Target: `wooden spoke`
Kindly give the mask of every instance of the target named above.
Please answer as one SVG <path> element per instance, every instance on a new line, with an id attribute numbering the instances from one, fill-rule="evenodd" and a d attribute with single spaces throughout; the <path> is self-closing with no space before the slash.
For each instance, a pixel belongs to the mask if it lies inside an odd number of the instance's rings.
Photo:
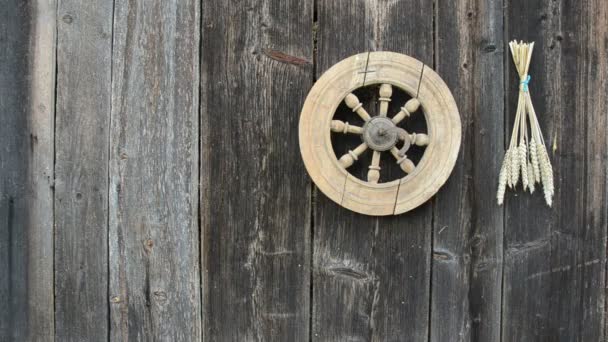
<path id="1" fill-rule="evenodd" d="M 398 136 L 400 140 L 409 140 L 410 144 L 414 144 L 418 146 L 427 146 L 430 140 L 429 136 L 427 134 L 423 133 L 408 133 L 404 130 L 400 128 L 399 134 Z"/>
<path id="2" fill-rule="evenodd" d="M 404 118 L 408 117 L 413 113 L 419 109 L 420 103 L 416 98 L 412 98 L 402 107 L 401 108 L 400 112 L 397 113 L 392 119 L 392 120 L 395 124 L 399 124 Z"/>
<path id="3" fill-rule="evenodd" d="M 368 176 L 368 182 L 375 184 L 377 184 L 379 180 L 380 176 L 380 165 L 379 167 L 380 161 L 381 153 L 377 151 L 373 152 L 372 160 L 371 164 L 370 164 L 368 173 L 367 178 Z"/>
<path id="4" fill-rule="evenodd" d="M 387 115 L 389 102 L 391 101 L 392 91 L 392 86 L 389 84 L 382 84 L 380 88 L 379 94 L 380 96 L 379 100 L 380 102 L 380 109 L 379 116 L 383 116 L 386 117 Z"/>
<path id="5" fill-rule="evenodd" d="M 416 165 L 405 154 L 410 145 L 425 146 L 429 145 L 429 136 L 424 133 L 409 133 L 404 128 L 394 127 L 392 129 L 397 130 L 398 139 L 404 142 L 404 144 L 400 151 L 395 145 L 389 150 L 396 160 L 402 170 L 408 174 L 414 171 Z M 372 146 L 374 150 L 371 163 L 367 175 L 368 183 L 377 184 L 380 178 L 380 168 L 381 151 Z M 393 90 L 391 85 L 385 83 L 380 86 L 379 94 L 380 108 L 378 117 L 386 117 Z M 353 150 L 350 150 L 339 159 L 339 163 L 345 168 L 351 167 L 361 154 L 370 147 L 364 142 Z M 419 109 L 420 103 L 417 98 L 412 98 L 401 108 L 400 112 L 391 119 L 395 125 Z M 346 96 L 344 100 L 348 107 L 360 115 L 361 118 L 367 122 L 372 120 L 371 116 L 366 112 L 356 95 L 351 93 Z M 341 133 L 363 134 L 365 127 L 353 126 L 346 122 L 339 120 L 331 120 L 331 131 Z"/>
<path id="6" fill-rule="evenodd" d="M 346 96 L 344 100 L 347 106 L 352 109 L 352 111 L 357 113 L 365 122 L 370 121 L 371 117 L 368 113 L 363 107 L 362 103 L 359 100 L 356 95 L 355 95 L 351 93 Z"/>
<path id="7" fill-rule="evenodd" d="M 368 147 L 366 143 L 363 143 L 354 149 L 356 150 L 350 150 L 339 159 L 340 164 L 345 168 L 347 168 L 353 165 L 354 161 L 358 160 L 358 158 L 363 152 L 367 150 Z"/>
<path id="8" fill-rule="evenodd" d="M 397 163 L 404 172 L 409 174 L 410 173 L 414 171 L 415 167 L 414 163 L 405 155 L 401 156 L 399 153 L 399 150 L 395 147 L 393 147 L 390 151 L 391 153 L 397 161 Z"/>
<path id="9" fill-rule="evenodd" d="M 357 134 L 362 134 L 362 127 L 350 125 L 348 122 L 344 122 L 339 120 L 332 120 L 331 125 L 331 130 L 334 132 L 348 134 L 346 133 Z"/>
<path id="10" fill-rule="evenodd" d="M 412 144 L 414 144 L 418 146 L 426 146 L 428 145 L 430 140 L 428 135 L 423 133 L 413 133 L 409 135 L 411 145 Z"/>

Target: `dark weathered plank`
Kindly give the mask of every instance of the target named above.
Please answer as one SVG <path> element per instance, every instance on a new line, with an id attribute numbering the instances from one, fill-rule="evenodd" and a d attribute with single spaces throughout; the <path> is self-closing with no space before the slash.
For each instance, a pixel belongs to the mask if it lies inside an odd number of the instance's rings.
<path id="1" fill-rule="evenodd" d="M 509 39 L 515 38 L 536 41 L 531 69 L 532 78 L 531 93 L 549 149 L 554 168 L 556 193 L 553 209 L 546 208 L 541 195 L 508 195 L 505 231 L 503 330 L 503 341 L 597 341 L 604 340 L 606 241 L 606 214 L 607 120 L 608 40 L 608 3 L 599 0 L 583 2 L 538 0 L 534 1 L 511 0 L 506 15 Z M 509 95 L 508 114 L 512 123 L 515 110 L 518 80 L 514 68 L 509 63 L 507 88 Z"/>
<path id="2" fill-rule="evenodd" d="M 475 0 L 437 1 L 436 30 L 437 40 L 435 56 L 437 71 L 450 87 L 459 107 L 462 123 L 463 140 L 458 161 L 449 180 L 437 196 L 434 209 L 432 276 L 431 326 L 430 341 L 500 341 L 502 262 L 503 209 L 496 204 L 495 193 L 498 171 L 501 165 L 504 152 L 504 74 L 503 7 L 503 1 Z"/>
<path id="3" fill-rule="evenodd" d="M 432 206 L 430 202 L 413 211 L 397 217 L 374 218 L 352 213 L 317 193 L 314 209 L 314 223 L 312 335 L 313 340 L 329 341 L 364 340 L 385 341 L 404 340 L 425 341 L 428 335 Z M 398 0 L 387 6 L 384 2 L 318 1 L 318 54 L 317 77 L 338 61 L 356 53 L 373 50 L 395 51 L 407 54 L 431 66 L 433 50 L 432 1 Z"/>
<path id="4" fill-rule="evenodd" d="M 53 161 L 54 71 L 55 1 L 34 1 L 28 2 L 5 0 L 0 7 L 0 218 L 0 295 L 2 306 L 0 313 L 0 341 L 53 341 L 53 307 Z"/>
<path id="5" fill-rule="evenodd" d="M 112 24 L 113 4 L 109 1 L 91 3 L 71 0 L 61 0 L 58 7 L 56 139 L 55 182 L 55 285 L 56 337 L 60 341 L 107 340 L 109 331 L 108 292 L 108 211 L 108 149 L 111 91 Z"/>
<path id="6" fill-rule="evenodd" d="M 310 270 L 310 184 L 301 161 L 298 144 L 298 122 L 300 109 L 312 80 L 312 2 L 293 0 L 231 1 L 203 1 L 203 46 L 201 131 L 202 141 L 201 181 L 204 330 L 204 339 L 210 341 L 308 341 Z"/>
<path id="7" fill-rule="evenodd" d="M 112 340 L 152 340 L 193 341 L 201 338 L 198 207 L 198 160 L 199 16 L 200 3 L 196 0 L 180 1 L 130 1 L 116 0 L 115 5 L 110 149 L 109 234 L 110 307 L 111 323 L 110 336 Z"/>

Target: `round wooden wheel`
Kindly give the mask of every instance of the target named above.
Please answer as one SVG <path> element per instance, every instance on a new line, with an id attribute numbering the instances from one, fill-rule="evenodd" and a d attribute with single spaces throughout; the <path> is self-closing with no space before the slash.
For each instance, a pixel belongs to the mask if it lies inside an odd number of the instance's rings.
<path id="1" fill-rule="evenodd" d="M 344 207 L 359 213 L 376 216 L 401 214 L 419 206 L 433 196 L 446 181 L 456 162 L 461 140 L 461 125 L 458 110 L 452 95 L 442 79 L 431 69 L 418 60 L 402 54 L 387 52 L 371 52 L 356 55 L 343 60 L 332 67 L 317 81 L 309 93 L 302 110 L 299 126 L 300 148 L 306 169 L 319 189 L 332 200 Z M 379 84 L 378 98 L 379 106 L 378 115 L 371 116 L 354 92 L 360 88 Z M 332 144 L 331 133 L 348 134 L 361 136 L 360 144 L 343 155 L 336 156 Z M 402 178 L 382 183 L 382 169 L 380 163 L 382 153 L 390 153 L 403 172 Z M 423 115 L 427 128 L 427 134 L 406 131 L 398 125 L 413 115 Z M 349 168 L 356 163 L 364 153 L 371 153 L 372 157 L 365 180 L 360 179 L 348 172 Z M 360 117 L 364 125 L 355 125 L 334 118 L 337 109 L 343 102 L 352 111 L 352 115 Z M 410 146 L 424 146 L 424 153 L 417 165 L 407 157 Z M 400 90 L 412 97 L 404 103 L 390 102 L 394 90 Z M 397 114 L 389 115 L 389 108 L 393 110 Z"/>

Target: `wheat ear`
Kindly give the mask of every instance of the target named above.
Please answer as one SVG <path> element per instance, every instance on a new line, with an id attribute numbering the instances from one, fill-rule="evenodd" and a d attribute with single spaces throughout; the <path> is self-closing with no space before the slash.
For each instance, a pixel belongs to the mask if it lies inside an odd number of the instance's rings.
<path id="1" fill-rule="evenodd" d="M 531 164 L 533 168 L 534 174 L 534 181 L 538 183 L 540 182 L 540 176 L 539 163 L 537 153 L 537 147 L 536 143 L 534 139 L 532 139 L 530 143 L 530 150 Z"/>
<path id="2" fill-rule="evenodd" d="M 509 169 L 511 180 L 511 184 L 510 188 L 515 188 L 519 182 L 519 152 L 517 151 L 517 147 L 514 147 L 509 149 L 510 153 L 509 152 L 509 157 L 511 160 L 509 162 Z"/>
<path id="3" fill-rule="evenodd" d="M 507 184 L 509 188 L 512 188 L 513 186 L 511 175 L 511 150 L 507 150 L 505 154 L 503 165 L 505 169 L 506 179 Z"/>
<path id="4" fill-rule="evenodd" d="M 513 147 L 515 148 L 510 148 L 511 151 L 510 156 L 510 163 L 511 181 L 512 187 L 518 186 L 517 185 L 519 181 L 519 161 L 520 161 L 517 147 Z"/>
<path id="5" fill-rule="evenodd" d="M 522 184 L 525 191 L 528 187 L 529 180 L 528 176 L 527 167 L 528 166 L 527 161 L 527 148 L 526 144 L 523 142 L 521 143 L 520 143 L 518 151 L 519 163 L 521 171 L 521 174 Z"/>
<path id="6" fill-rule="evenodd" d="M 544 145 L 540 145 L 538 151 L 538 158 L 540 162 L 540 169 L 543 188 L 544 195 L 546 202 L 548 206 L 552 206 L 552 199 L 554 192 L 553 174 L 552 169 L 546 148 Z"/>
<path id="7" fill-rule="evenodd" d="M 509 151 L 507 151 L 504 158 L 499 175 L 499 178 L 497 194 L 497 202 L 500 206 L 503 204 L 506 187 L 510 168 L 510 155 Z"/>
<path id="8" fill-rule="evenodd" d="M 531 162 L 528 161 L 527 165 L 528 181 L 528 188 L 531 194 L 533 194 L 535 190 L 535 174 L 534 169 L 531 163 Z"/>

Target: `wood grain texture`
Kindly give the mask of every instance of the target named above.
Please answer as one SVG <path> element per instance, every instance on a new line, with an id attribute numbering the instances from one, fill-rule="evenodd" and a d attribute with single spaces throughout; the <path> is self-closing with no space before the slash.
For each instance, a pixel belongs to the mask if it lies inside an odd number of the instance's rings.
<path id="1" fill-rule="evenodd" d="M 426 340 L 428 335 L 432 206 L 429 202 L 406 214 L 395 217 L 374 218 L 350 212 L 335 204 L 317 191 L 314 203 L 314 223 L 312 339 L 323 341 L 365 341 Z M 433 43 L 432 30 L 432 1 L 399 0 L 388 5 L 370 1 L 318 1 L 317 62 L 317 77 L 334 64 L 355 53 L 377 50 L 393 51 L 409 55 L 432 66 Z"/>
<path id="2" fill-rule="evenodd" d="M 0 275 L 0 295 L 2 306 L 0 313 L 0 341 L 53 341 L 54 310 L 53 312 L 53 162 L 55 38 L 55 1 L 40 0 L 27 2 L 17 1 L 5 1 L 0 8 L 0 147 Z"/>
<path id="3" fill-rule="evenodd" d="M 601 0 L 465 0 L 447 1 L 399 0 L 265 1 L 129 0 L 87 4 L 72 0 L 7 1 L 0 6 L 0 275 L 0 341 L 142 340 L 197 341 L 605 341 L 606 333 L 608 114 L 608 3 Z M 462 119 L 463 143 L 455 171 L 432 201 L 402 216 L 377 218 L 358 215 L 336 205 L 311 185 L 298 151 L 298 117 L 314 79 L 347 56 L 366 51 L 402 52 L 435 67 L 454 93 Z M 506 43 L 513 38 L 535 41 L 530 88 L 554 167 L 556 186 L 554 208 L 547 208 L 540 193 L 508 192 L 504 209 L 494 204 L 499 163 L 514 119 L 518 81 Z"/>
<path id="4" fill-rule="evenodd" d="M 111 2 L 82 3 L 78 1 L 61 0 L 58 9 L 57 78 L 55 189 L 55 282 L 56 338 L 60 341 L 107 340 L 109 331 L 108 289 L 108 159 L 111 88 L 112 29 L 113 7 Z"/>
<path id="5" fill-rule="evenodd" d="M 308 341 L 310 271 L 310 182 L 305 173 L 298 149 L 298 119 L 300 110 L 312 80 L 312 2 L 297 0 L 266 0 L 262 1 L 203 1 L 203 57 L 201 101 L 201 126 L 202 146 L 201 177 L 203 288 L 204 339 L 210 341 Z"/>
<path id="6" fill-rule="evenodd" d="M 200 3 L 196 1 L 119 1 L 115 2 L 114 25 L 110 151 L 109 230 L 110 313 L 111 319 L 110 336 L 111 340 L 152 340 L 190 341 L 201 339 L 198 203 L 198 157 L 199 17 Z"/>
<path id="7" fill-rule="evenodd" d="M 530 90 L 554 169 L 556 194 L 553 209 L 546 208 L 541 195 L 508 194 L 505 234 L 503 322 L 503 341 L 539 340 L 544 341 L 605 341 L 606 211 L 606 166 L 607 126 L 606 115 L 608 104 L 605 96 L 608 76 L 608 26 L 608 4 L 603 1 L 576 2 L 539 0 L 533 1 L 510 0 L 506 14 L 508 39 L 524 39 L 536 42 L 531 63 L 532 82 Z M 507 112 L 512 123 L 515 109 L 518 80 L 514 68 L 509 63 L 507 89 L 509 94 Z"/>
<path id="8" fill-rule="evenodd" d="M 433 239 L 431 318 L 430 341 L 500 341 L 502 262 L 503 208 L 496 205 L 494 189 L 497 183 L 497 177 L 504 153 L 504 70 L 504 54 L 507 45 L 503 38 L 502 1 L 472 0 L 456 1 L 441 1 L 436 4 L 436 46 L 435 59 L 438 73 L 442 76 L 454 93 L 462 119 L 463 142 L 457 166 L 444 187 L 436 197 L 434 212 Z"/>

